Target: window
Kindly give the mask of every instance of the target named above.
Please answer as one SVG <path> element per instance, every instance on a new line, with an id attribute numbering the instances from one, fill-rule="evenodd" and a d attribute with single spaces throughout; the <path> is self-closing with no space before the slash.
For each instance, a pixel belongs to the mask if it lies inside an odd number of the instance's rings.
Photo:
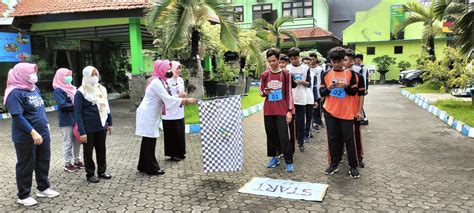
<path id="1" fill-rule="evenodd" d="M 426 5 L 430 5 L 432 2 L 432 0 L 419 0 L 420 4 Z"/>
<path id="2" fill-rule="evenodd" d="M 313 3 L 312 0 L 297 0 L 299 1 L 290 2 L 286 2 L 282 3 L 283 12 L 283 16 L 286 17 L 300 18 L 305 17 L 312 17 L 313 15 L 313 6 L 312 8 Z"/>
<path id="3" fill-rule="evenodd" d="M 244 7 L 242 6 L 238 6 L 234 7 L 234 15 L 235 13 L 234 17 L 235 21 L 240 22 L 244 22 Z"/>
<path id="4" fill-rule="evenodd" d="M 367 55 L 375 55 L 375 47 L 367 47 Z"/>
<path id="5" fill-rule="evenodd" d="M 394 46 L 394 54 L 403 54 L 403 46 Z"/>
<path id="6" fill-rule="evenodd" d="M 253 5 L 252 9 L 253 13 L 252 15 L 253 20 L 260 19 L 264 18 L 263 17 L 263 14 L 270 13 L 272 12 L 272 4 L 262 4 L 260 5 Z"/>

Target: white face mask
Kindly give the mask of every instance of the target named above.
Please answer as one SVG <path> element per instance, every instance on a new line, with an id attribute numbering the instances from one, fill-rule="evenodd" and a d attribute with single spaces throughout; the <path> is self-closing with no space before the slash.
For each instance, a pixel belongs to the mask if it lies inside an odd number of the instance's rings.
<path id="1" fill-rule="evenodd" d="M 99 77 L 97 76 L 93 76 L 90 78 L 88 78 L 88 82 L 89 84 L 94 86 L 94 85 L 98 84 L 99 80 Z"/>
<path id="2" fill-rule="evenodd" d="M 29 79 L 28 82 L 32 84 L 34 84 L 38 82 L 38 77 L 36 73 L 33 73 L 29 75 Z"/>

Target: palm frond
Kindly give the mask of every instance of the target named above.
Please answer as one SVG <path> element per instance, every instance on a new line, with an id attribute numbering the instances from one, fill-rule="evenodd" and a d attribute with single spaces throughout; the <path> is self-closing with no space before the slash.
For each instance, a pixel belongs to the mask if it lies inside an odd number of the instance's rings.
<path id="1" fill-rule="evenodd" d="M 265 20 L 263 19 L 256 19 L 258 20 L 254 20 L 254 22 L 252 24 L 252 29 L 257 30 L 269 30 L 274 27 L 273 26 Z"/>
<path id="2" fill-rule="evenodd" d="M 280 34 L 287 36 L 289 40 L 291 40 L 296 47 L 298 46 L 299 40 L 297 37 L 292 31 L 283 30 L 279 32 L 282 33 Z"/>
<path id="3" fill-rule="evenodd" d="M 426 22 L 427 19 L 424 17 L 417 14 L 413 14 L 410 16 L 406 17 L 404 21 L 400 23 L 396 26 L 395 25 L 394 34 L 397 35 L 398 35 L 400 31 L 404 30 L 406 27 L 412 24 L 417 23 L 422 23 Z"/>
<path id="4" fill-rule="evenodd" d="M 458 19 L 455 22 L 454 28 L 452 29 L 456 32 L 455 41 L 455 45 L 462 48 L 462 52 L 466 53 L 470 51 L 470 50 L 474 48 L 474 22 L 471 20 L 474 20 L 474 8 L 470 8 L 469 10 Z"/>
<path id="5" fill-rule="evenodd" d="M 406 12 L 410 12 L 414 15 L 418 15 L 427 19 L 431 19 L 433 15 L 434 14 L 430 14 L 430 9 L 416 2 L 408 2 L 407 4 L 403 6 L 403 8 Z"/>
<path id="6" fill-rule="evenodd" d="M 190 20 L 192 19 L 192 8 L 188 6 L 184 5 L 177 4 L 173 6 L 173 7 L 166 20 L 165 25 L 168 30 L 165 31 L 163 36 L 165 37 L 162 47 L 164 52 L 167 54 L 173 49 L 181 47 L 188 43 L 190 34 L 189 33 L 191 26 Z"/>
<path id="7" fill-rule="evenodd" d="M 458 17 L 464 13 L 467 9 L 469 7 L 465 4 L 459 3 L 454 3 L 454 2 L 450 4 L 449 5 L 445 10 L 445 15 L 448 16 Z"/>
<path id="8" fill-rule="evenodd" d="M 162 22 L 164 19 L 164 17 L 167 17 L 170 11 L 171 6 L 172 7 L 176 4 L 177 0 L 164 0 L 150 8 L 146 10 L 146 14 L 147 26 L 150 32 L 154 30 L 155 27 L 158 22 Z"/>
<path id="9" fill-rule="evenodd" d="M 289 22 L 293 23 L 294 19 L 291 17 L 284 17 L 282 16 L 278 18 L 277 19 L 274 23 L 273 25 L 275 29 L 279 29 L 282 25 Z"/>
<path id="10" fill-rule="evenodd" d="M 435 15 L 438 20 L 442 20 L 445 16 L 446 12 L 445 14 L 446 9 L 452 1 L 450 0 L 437 0 L 434 4 L 434 13 Z"/>
<path id="11" fill-rule="evenodd" d="M 219 18 L 221 27 L 220 30 L 220 39 L 223 44 L 227 47 L 232 50 L 237 50 L 239 28 L 234 22 L 227 19 L 231 14 L 229 9 L 231 6 L 230 4 L 226 4 L 219 0 L 204 0 L 203 2 L 205 6 L 209 9 Z"/>

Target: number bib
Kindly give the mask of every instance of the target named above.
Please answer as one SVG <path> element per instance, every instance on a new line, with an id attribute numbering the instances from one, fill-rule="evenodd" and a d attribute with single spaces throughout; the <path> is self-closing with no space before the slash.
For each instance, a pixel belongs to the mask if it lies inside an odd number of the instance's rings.
<path id="1" fill-rule="evenodd" d="M 336 89 L 332 89 L 330 92 L 330 96 L 337 98 L 344 98 L 346 97 L 346 93 L 344 89 L 345 88 L 334 88 Z"/>
<path id="2" fill-rule="evenodd" d="M 282 101 L 281 100 L 283 99 L 282 94 L 282 90 L 280 89 L 278 90 L 273 90 L 268 96 L 270 102 Z"/>
<path id="3" fill-rule="evenodd" d="M 294 77 L 295 82 L 296 81 L 300 81 L 303 80 L 303 75 L 301 74 L 295 74 Z"/>

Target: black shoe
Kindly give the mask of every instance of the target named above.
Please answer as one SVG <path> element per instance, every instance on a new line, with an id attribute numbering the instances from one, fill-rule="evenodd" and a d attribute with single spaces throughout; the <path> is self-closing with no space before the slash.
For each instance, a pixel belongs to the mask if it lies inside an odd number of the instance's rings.
<path id="1" fill-rule="evenodd" d="M 328 175 L 332 175 L 337 172 L 339 171 L 338 168 L 338 166 L 330 166 L 325 170 L 325 174 Z"/>
<path id="2" fill-rule="evenodd" d="M 320 126 L 321 128 L 325 128 L 325 127 L 324 123 L 321 123 Z"/>
<path id="3" fill-rule="evenodd" d="M 299 146 L 298 144 L 298 148 L 300 152 L 304 152 L 305 150 L 305 149 L 304 145 L 300 144 Z"/>
<path id="4" fill-rule="evenodd" d="M 98 175 L 100 179 L 101 178 L 106 179 L 110 179 L 113 177 L 109 174 L 107 173 L 103 173 Z"/>
<path id="5" fill-rule="evenodd" d="M 356 167 L 352 167 L 354 168 L 350 168 L 350 170 L 348 172 L 351 177 L 355 179 L 359 178 L 360 176 L 360 175 Z"/>
<path id="6" fill-rule="evenodd" d="M 98 183 L 101 181 L 95 176 L 90 176 L 92 177 L 87 177 L 87 181 L 91 183 Z"/>
<path id="7" fill-rule="evenodd" d="M 363 160 L 359 160 L 359 167 L 361 168 L 365 168 L 365 162 L 364 164 Z"/>
<path id="8" fill-rule="evenodd" d="M 165 174 L 165 170 L 161 169 L 160 170 L 152 172 L 147 172 L 148 175 L 155 176 L 164 175 Z"/>
<path id="9" fill-rule="evenodd" d="M 367 120 L 363 120 L 359 123 L 362 125 L 369 125 L 369 121 Z"/>

